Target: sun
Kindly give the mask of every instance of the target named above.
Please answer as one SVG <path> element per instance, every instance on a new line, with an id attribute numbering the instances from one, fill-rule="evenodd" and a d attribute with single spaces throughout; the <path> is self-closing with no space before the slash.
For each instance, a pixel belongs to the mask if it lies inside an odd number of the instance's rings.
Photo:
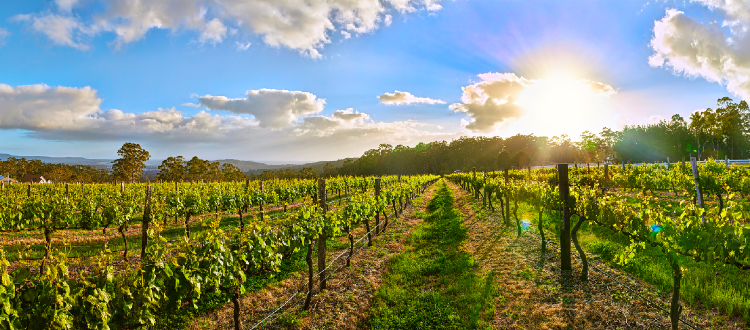
<path id="1" fill-rule="evenodd" d="M 533 125 L 535 134 L 551 136 L 566 134 L 572 137 L 576 137 L 585 130 L 591 130 L 594 125 L 602 122 L 603 110 L 607 105 L 607 96 L 592 89 L 590 81 L 565 71 L 557 71 L 547 75 L 543 78 L 536 80 L 521 93 L 516 103 L 524 108 L 526 112 L 524 119 L 528 124 Z"/>

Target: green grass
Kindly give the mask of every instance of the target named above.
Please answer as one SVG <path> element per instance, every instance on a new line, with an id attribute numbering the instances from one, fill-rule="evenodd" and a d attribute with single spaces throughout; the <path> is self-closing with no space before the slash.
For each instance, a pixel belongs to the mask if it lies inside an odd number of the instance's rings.
<path id="1" fill-rule="evenodd" d="M 733 266 L 725 265 L 713 266 L 688 259 L 684 259 L 681 263 L 684 276 L 681 283 L 681 300 L 693 306 L 702 306 L 708 308 L 717 308 L 727 316 L 739 316 L 743 318 L 746 325 L 750 326 L 750 274 Z M 582 247 L 588 252 L 600 257 L 612 267 L 618 268 L 653 285 L 662 293 L 671 293 L 673 289 L 672 270 L 664 255 L 658 250 L 648 247 L 626 265 L 620 265 L 615 262 L 616 257 L 623 252 L 629 243 L 626 237 L 616 234 L 605 228 L 595 227 L 584 224 L 579 231 L 578 236 Z M 561 225 L 561 219 L 556 212 L 545 211 L 545 229 L 551 231 L 554 235 L 548 235 L 547 239 L 559 242 L 559 232 Z M 519 214 L 529 212 L 535 216 L 532 227 L 535 232 L 538 212 L 524 203 L 519 205 Z M 573 254 L 578 253 L 573 249 Z"/>
<path id="2" fill-rule="evenodd" d="M 491 323 L 494 317 L 494 298 L 497 294 L 493 273 L 483 276 L 476 274 L 477 264 L 471 256 L 459 249 L 468 234 L 460 214 L 453 207 L 454 200 L 450 190 L 441 182 L 437 187 L 435 195 L 428 205 L 429 214 L 424 215 L 424 222 L 415 228 L 407 238 L 405 252 L 395 255 L 387 262 L 388 272 L 384 277 L 383 285 L 375 296 L 370 323 L 371 329 L 492 329 Z"/>

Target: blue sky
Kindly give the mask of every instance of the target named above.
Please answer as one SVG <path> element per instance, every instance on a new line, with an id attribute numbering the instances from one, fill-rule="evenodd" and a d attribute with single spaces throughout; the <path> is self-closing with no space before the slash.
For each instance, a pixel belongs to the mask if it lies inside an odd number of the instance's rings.
<path id="1" fill-rule="evenodd" d="M 11 2 L 0 7 L 0 88 L 0 154 L 113 158 L 122 142 L 139 142 L 157 158 L 179 155 L 212 159 L 229 158 L 287 161 L 327 160 L 356 156 L 380 143 L 411 145 L 467 135 L 508 136 L 519 133 L 546 136 L 567 134 L 574 139 L 585 129 L 597 133 L 603 128 L 646 123 L 679 114 L 686 118 L 695 110 L 713 107 L 718 97 L 748 98 L 748 34 L 741 29 L 750 25 L 750 6 L 747 1 L 582 1 L 360 0 L 336 7 L 340 1 L 201 0 L 177 1 L 60 0 Z"/>

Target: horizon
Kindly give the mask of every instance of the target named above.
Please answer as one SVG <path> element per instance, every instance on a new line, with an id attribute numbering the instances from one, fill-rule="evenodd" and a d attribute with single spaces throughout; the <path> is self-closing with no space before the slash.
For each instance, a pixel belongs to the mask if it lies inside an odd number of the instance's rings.
<path id="1" fill-rule="evenodd" d="M 750 41 L 750 6 L 699 0 L 686 3 L 676 1 L 609 3 L 583 1 L 574 6 L 554 1 L 499 2 L 489 1 L 386 0 L 371 2 L 290 2 L 268 4 L 255 0 L 241 4 L 235 1 L 157 2 L 139 5 L 101 0 L 53 0 L 10 3 L 0 9 L 0 61 L 13 64 L 0 75 L 0 151 L 7 154 L 114 159 L 123 142 L 140 143 L 156 160 L 187 153 L 205 159 L 231 159 L 288 164 L 355 158 L 383 143 L 409 146 L 462 137 L 533 135 L 552 137 L 564 134 L 577 141 L 584 130 L 597 134 L 605 127 L 618 130 L 627 125 L 656 123 L 677 114 L 688 120 L 693 112 L 715 107 L 718 98 L 748 99 L 750 67 L 743 58 Z M 295 17 L 293 24 L 282 16 Z"/>

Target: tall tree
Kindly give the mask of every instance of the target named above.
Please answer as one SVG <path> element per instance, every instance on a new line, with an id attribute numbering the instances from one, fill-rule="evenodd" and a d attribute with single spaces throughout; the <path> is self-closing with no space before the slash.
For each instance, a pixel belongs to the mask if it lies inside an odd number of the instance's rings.
<path id="1" fill-rule="evenodd" d="M 161 162 L 163 163 L 158 167 L 160 171 L 157 174 L 156 178 L 163 181 L 178 182 L 184 180 L 186 172 L 186 164 L 183 156 L 179 156 L 175 157 L 169 157 Z"/>
<path id="2" fill-rule="evenodd" d="M 150 156 L 149 152 L 143 149 L 139 144 L 131 143 L 125 143 L 117 152 L 120 158 L 114 161 L 112 167 L 114 176 L 125 181 L 133 182 L 142 176 L 145 166 L 144 162 L 149 160 Z"/>
<path id="3" fill-rule="evenodd" d="M 242 181 L 246 179 L 245 175 L 240 168 L 232 164 L 228 163 L 221 164 L 221 171 L 223 174 L 223 180 L 233 182 Z"/>

